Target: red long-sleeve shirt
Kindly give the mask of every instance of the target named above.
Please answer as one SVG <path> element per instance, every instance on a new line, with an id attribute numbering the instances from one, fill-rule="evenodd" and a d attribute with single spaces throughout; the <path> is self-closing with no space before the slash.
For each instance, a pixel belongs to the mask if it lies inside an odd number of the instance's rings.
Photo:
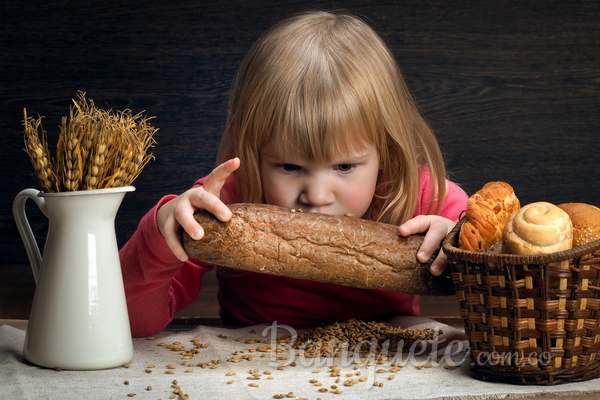
<path id="1" fill-rule="evenodd" d="M 308 281 L 219 267 L 216 271 L 219 283 L 218 297 L 221 319 L 225 325 L 250 325 L 273 322 L 298 327 L 308 327 L 356 318 L 366 320 L 387 320 L 399 315 L 415 316 L 419 314 L 418 296 L 377 290 L 358 289 L 327 283 Z M 214 268 L 198 260 L 190 259 L 183 263 L 174 256 L 168 247 L 157 226 L 156 215 L 158 208 L 177 196 L 170 195 L 165 197 L 142 218 L 135 233 L 120 251 L 121 262 L 132 333 L 136 337 L 150 335 L 162 330 L 173 318 L 174 313 L 193 302 L 201 290 L 203 274 Z M 457 221 L 461 212 L 466 208 L 467 195 L 452 183 L 448 181 L 448 193 L 442 204 L 439 215 Z M 418 205 L 414 216 L 427 213 L 431 196 L 431 179 L 426 171 L 422 175 Z M 228 179 L 221 193 L 223 203 L 230 204 L 237 202 L 236 188 L 233 179 Z M 205 178 L 196 182 L 196 186 L 202 185 Z"/>

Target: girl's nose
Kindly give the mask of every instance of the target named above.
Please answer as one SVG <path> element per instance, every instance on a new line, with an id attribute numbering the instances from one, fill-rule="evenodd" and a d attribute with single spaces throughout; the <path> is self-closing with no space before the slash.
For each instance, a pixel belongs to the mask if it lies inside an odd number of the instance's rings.
<path id="1" fill-rule="evenodd" d="M 331 185 L 324 179 L 313 178 L 306 181 L 300 195 L 300 202 L 307 205 L 308 207 L 315 208 L 326 206 L 331 204 L 334 202 L 335 198 Z"/>

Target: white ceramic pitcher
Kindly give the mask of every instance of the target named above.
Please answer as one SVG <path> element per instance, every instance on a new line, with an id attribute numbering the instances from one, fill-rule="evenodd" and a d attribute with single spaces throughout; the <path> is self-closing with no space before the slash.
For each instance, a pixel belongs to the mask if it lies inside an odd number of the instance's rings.
<path id="1" fill-rule="evenodd" d="M 125 364 L 132 359 L 133 349 L 114 224 L 116 214 L 126 192 L 135 190 L 133 186 L 57 193 L 45 193 L 35 189 L 25 189 L 18 194 L 13 203 L 13 214 L 29 258 L 36 283 L 36 288 L 24 344 L 24 355 L 31 363 L 50 368 L 89 370 L 111 368 Z M 26 216 L 25 204 L 28 199 L 32 199 L 49 220 L 48 231 L 42 258 Z"/>

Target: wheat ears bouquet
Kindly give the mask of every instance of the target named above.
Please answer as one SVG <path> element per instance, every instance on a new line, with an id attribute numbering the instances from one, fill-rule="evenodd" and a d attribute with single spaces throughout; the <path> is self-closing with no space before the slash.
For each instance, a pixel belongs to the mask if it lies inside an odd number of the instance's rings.
<path id="1" fill-rule="evenodd" d="M 152 153 L 148 154 L 148 149 L 155 144 L 154 135 L 157 130 L 147 122 L 154 117 L 149 118 L 140 114 L 132 115 L 131 110 L 119 111 L 97 109 L 92 100 L 86 100 L 85 93 L 80 92 L 71 109 L 69 117 L 63 117 L 56 152 L 56 160 L 51 158 L 46 134 L 41 123 L 42 117 L 35 119 L 27 116 L 27 112 L 24 108 L 24 134 L 25 148 L 35 169 L 35 174 L 44 192 L 60 192 L 128 186 L 137 178 L 148 161 L 153 158 Z"/>

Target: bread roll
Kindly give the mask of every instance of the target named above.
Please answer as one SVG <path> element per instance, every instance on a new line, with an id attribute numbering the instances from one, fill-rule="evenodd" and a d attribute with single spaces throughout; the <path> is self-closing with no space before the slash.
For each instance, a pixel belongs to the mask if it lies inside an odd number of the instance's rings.
<path id="1" fill-rule="evenodd" d="M 592 205 L 581 203 L 564 203 L 557 206 L 568 214 L 573 225 L 573 248 L 593 241 L 600 240 L 600 209 Z"/>
<path id="2" fill-rule="evenodd" d="M 545 202 L 536 202 L 524 206 L 513 215 L 506 224 L 503 234 L 503 248 L 506 253 L 524 255 L 546 254 L 566 250 L 572 248 L 573 240 L 573 227 L 568 214 L 553 204 Z"/>
<path id="3" fill-rule="evenodd" d="M 513 187 L 504 182 L 490 182 L 483 186 L 483 188 L 470 197 L 467 202 L 467 207 L 465 216 L 467 220 L 463 223 L 459 237 L 459 248 L 466 250 L 481 252 L 485 251 L 494 244 L 500 241 L 505 224 L 513 213 L 520 208 L 520 203 L 514 192 Z"/>
<path id="4" fill-rule="evenodd" d="M 218 220 L 210 213 L 202 211 L 194 215 L 206 233 L 198 242 L 183 231 L 182 239 L 184 247 L 190 257 L 216 265 L 256 272 L 301 279 L 332 283 L 358 288 L 375 289 L 413 294 L 445 295 L 454 293 L 454 285 L 449 273 L 436 277 L 429 272 L 429 265 L 420 263 L 416 257 L 424 235 L 401 237 L 396 226 L 356 218 L 312 213 L 293 212 L 284 208 L 261 204 L 234 204 L 229 206 L 233 214 L 232 219 L 225 223 Z"/>

